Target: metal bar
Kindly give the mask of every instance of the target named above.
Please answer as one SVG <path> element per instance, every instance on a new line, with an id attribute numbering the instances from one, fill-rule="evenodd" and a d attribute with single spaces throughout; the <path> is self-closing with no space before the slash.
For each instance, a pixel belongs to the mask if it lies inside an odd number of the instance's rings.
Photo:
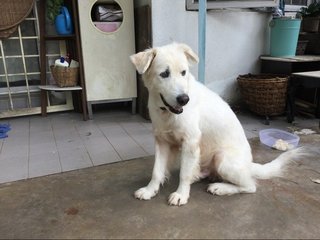
<path id="1" fill-rule="evenodd" d="M 27 70 L 26 63 L 24 55 L 23 40 L 22 42 L 21 35 L 22 35 L 20 25 L 18 27 L 18 33 L 20 38 L 19 40 L 22 56 L 23 67 L 24 71 L 24 75 L 26 84 L 28 100 L 28 106 L 30 109 L 32 105 L 30 92 L 28 80 Z"/>
<path id="2" fill-rule="evenodd" d="M 8 77 L 15 76 L 23 76 L 26 74 L 24 73 L 15 73 L 13 74 L 7 74 Z M 27 73 L 27 75 L 37 75 L 41 73 L 39 72 L 31 72 Z M 3 74 L 0 74 L 0 77 L 4 77 L 7 75 Z"/>
<path id="3" fill-rule="evenodd" d="M 7 70 L 6 63 L 4 56 L 3 43 L 1 39 L 0 41 L 0 47 L 3 60 L 3 66 L 5 74 L 6 82 L 7 83 L 8 93 L 10 105 L 10 109 L 13 110 L 13 103 L 11 93 L 9 81 L 8 76 Z"/>
<path id="4" fill-rule="evenodd" d="M 22 94 L 27 92 L 27 90 L 25 86 L 20 86 L 18 87 L 11 87 L 10 89 L 11 91 L 11 95 Z M 29 91 L 32 92 L 40 92 L 40 90 L 37 86 L 33 86 L 31 87 L 30 87 Z M 0 88 L 0 96 L 5 95 L 9 94 L 8 93 L 4 88 Z"/>
<path id="5" fill-rule="evenodd" d="M 207 0 L 199 0 L 199 4 L 198 23 L 198 47 L 199 57 L 198 76 L 198 80 L 203 83 L 205 83 L 205 62 L 206 42 L 206 20 L 207 4 Z"/>
<path id="6" fill-rule="evenodd" d="M 11 55 L 9 56 L 5 56 L 6 59 L 15 58 L 20 58 L 23 56 L 21 55 Z M 25 55 L 25 58 L 28 58 L 31 57 L 29 58 L 34 57 L 39 57 L 39 55 L 35 55 L 37 54 L 33 55 Z M 0 59 L 2 58 L 1 56 Z"/>
<path id="7" fill-rule="evenodd" d="M 36 22 L 35 32 L 36 30 L 37 40 L 37 49 L 39 54 L 36 56 L 39 57 L 39 64 L 41 63 L 40 60 L 40 36 L 39 38 L 40 34 L 39 19 L 37 4 L 35 4 L 34 10 L 34 14 L 36 19 L 35 24 Z"/>
<path id="8" fill-rule="evenodd" d="M 22 37 L 22 39 L 36 39 L 39 37 L 35 36 L 24 36 L 26 37 Z M 11 38 L 7 38 L 10 40 L 19 40 L 19 37 L 9 37 Z"/>
<path id="9" fill-rule="evenodd" d="M 12 55 L 10 56 L 5 56 L 6 59 L 13 58 L 19 58 L 23 56 L 19 55 Z M 38 57 L 41 55 L 35 54 L 33 55 L 25 55 L 25 58 Z M 59 54 L 48 54 L 45 56 L 50 57 L 56 57 L 61 55 Z M 2 56 L 0 56 L 0 59 L 2 59 Z"/>

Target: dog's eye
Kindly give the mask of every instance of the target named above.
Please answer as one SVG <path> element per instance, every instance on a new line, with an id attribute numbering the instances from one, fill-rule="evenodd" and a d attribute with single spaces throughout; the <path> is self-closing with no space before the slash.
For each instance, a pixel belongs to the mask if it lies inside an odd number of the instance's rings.
<path id="1" fill-rule="evenodd" d="M 170 76 L 170 72 L 169 69 L 165 69 L 167 70 L 161 73 L 160 74 L 161 77 L 164 78 L 168 78 Z"/>
<path id="2" fill-rule="evenodd" d="M 186 72 L 186 70 L 183 70 L 181 73 L 182 76 L 185 76 Z"/>

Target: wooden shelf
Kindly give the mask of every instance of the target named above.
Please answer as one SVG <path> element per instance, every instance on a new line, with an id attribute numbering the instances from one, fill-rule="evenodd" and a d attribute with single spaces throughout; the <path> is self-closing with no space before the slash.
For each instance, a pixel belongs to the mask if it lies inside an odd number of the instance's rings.
<path id="1" fill-rule="evenodd" d="M 47 113 L 47 108 L 52 106 L 48 106 L 47 97 L 47 91 L 77 91 L 72 93 L 73 107 L 76 103 L 77 110 L 82 112 L 84 121 L 88 119 L 88 115 L 86 101 L 86 96 L 84 76 L 81 42 L 80 40 L 80 36 L 77 0 L 64 0 L 64 5 L 68 8 L 73 24 L 74 30 L 74 34 L 66 35 L 51 35 L 46 34 L 46 0 L 38 1 L 39 7 L 39 18 L 40 40 L 40 69 L 41 67 L 40 75 L 41 85 L 36 89 L 40 89 L 41 93 L 41 114 L 46 117 Z M 79 62 L 79 86 L 71 87 L 59 87 L 56 85 L 49 85 L 47 81 L 47 74 L 46 70 L 47 66 L 46 49 L 46 41 L 66 41 L 67 50 L 71 58 Z"/>

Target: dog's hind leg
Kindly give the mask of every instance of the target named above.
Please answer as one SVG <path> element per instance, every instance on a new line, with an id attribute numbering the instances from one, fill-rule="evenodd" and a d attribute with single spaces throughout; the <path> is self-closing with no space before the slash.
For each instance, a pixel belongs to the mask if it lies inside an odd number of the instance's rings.
<path id="1" fill-rule="evenodd" d="M 167 143 L 158 139 L 156 139 L 155 148 L 155 159 L 152 176 L 151 180 L 147 186 L 142 188 L 138 189 L 134 194 L 135 197 L 141 200 L 149 200 L 157 194 L 159 190 L 160 186 L 160 184 L 163 184 L 166 178 L 168 161 L 169 162 L 175 158 L 176 158 L 177 154 L 177 149 L 173 148 Z"/>
<path id="2" fill-rule="evenodd" d="M 240 161 L 243 159 L 237 159 L 237 156 L 228 156 L 228 154 L 221 153 L 216 157 L 220 158 L 218 160 L 217 172 L 222 178 L 226 182 L 220 183 L 213 183 L 208 185 L 207 191 L 215 195 L 232 195 L 238 193 L 254 193 L 256 190 L 256 184 L 254 179 L 251 175 L 250 169 L 246 161 Z"/>

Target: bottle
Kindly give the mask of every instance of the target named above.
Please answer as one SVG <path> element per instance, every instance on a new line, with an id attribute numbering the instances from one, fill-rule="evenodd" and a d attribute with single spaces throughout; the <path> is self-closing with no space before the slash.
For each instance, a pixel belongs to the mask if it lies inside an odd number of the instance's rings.
<path id="1" fill-rule="evenodd" d="M 67 61 L 66 62 L 64 57 L 60 57 L 62 58 L 55 60 L 55 66 L 69 67 L 69 63 Z"/>

